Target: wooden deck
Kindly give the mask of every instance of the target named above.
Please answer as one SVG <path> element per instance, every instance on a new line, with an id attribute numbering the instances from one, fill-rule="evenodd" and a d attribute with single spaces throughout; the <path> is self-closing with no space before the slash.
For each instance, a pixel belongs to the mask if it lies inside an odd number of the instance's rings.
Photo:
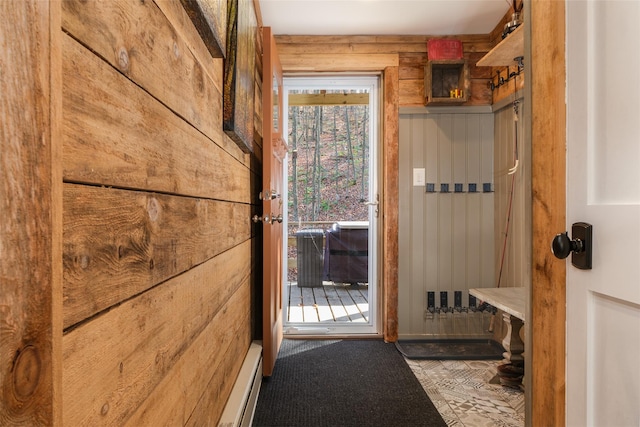
<path id="1" fill-rule="evenodd" d="M 354 322 L 367 323 L 369 318 L 369 305 L 367 297 L 368 285 L 361 285 L 339 284 L 331 282 L 323 282 L 323 287 L 298 287 L 297 282 L 289 282 L 289 299 L 287 308 L 287 321 L 295 323 L 315 323 Z"/>

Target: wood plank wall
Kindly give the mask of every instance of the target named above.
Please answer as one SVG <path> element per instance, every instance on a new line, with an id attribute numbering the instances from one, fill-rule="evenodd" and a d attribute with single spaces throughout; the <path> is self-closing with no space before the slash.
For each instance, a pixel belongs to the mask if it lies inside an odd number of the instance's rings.
<path id="1" fill-rule="evenodd" d="M 424 83 L 424 69 L 427 59 L 427 42 L 432 36 L 282 36 L 276 37 L 283 65 L 289 64 L 288 69 L 294 71 L 296 62 L 304 63 L 307 59 L 324 55 L 333 57 L 336 61 L 341 57 L 348 57 L 351 62 L 361 58 L 361 62 L 371 62 L 371 56 L 398 55 L 399 61 L 398 77 L 399 83 L 399 107 L 423 106 L 425 102 Z M 469 101 L 462 105 L 487 105 L 492 103 L 492 94 L 487 84 L 492 72 L 491 67 L 476 67 L 475 63 L 485 55 L 494 45 L 488 33 L 487 35 L 473 35 L 451 36 L 462 41 L 464 53 L 470 64 L 471 94 Z"/>
<path id="2" fill-rule="evenodd" d="M 260 153 L 248 157 L 222 133 L 221 104 L 222 60 L 213 60 L 178 1 L 131 2 L 127 0 L 43 2 L 42 1 L 0 2 L 0 11 L 6 21 L 0 30 L 1 151 L 0 164 L 0 259 L 0 425 L 216 425 L 255 331 L 257 262 L 259 235 L 248 220 L 258 204 L 252 196 L 260 185 Z M 260 141 L 260 110 L 256 108 L 256 138 Z"/>
<path id="3" fill-rule="evenodd" d="M 256 237 L 249 219 L 256 204 L 251 195 L 257 181 L 259 162 L 242 152 L 222 131 L 222 60 L 212 58 L 179 2 L 164 0 L 152 2 L 65 0 L 62 4 L 62 46 L 63 244 L 63 311 L 64 333 L 62 338 L 64 425 L 216 425 L 252 338 L 253 289 Z"/>

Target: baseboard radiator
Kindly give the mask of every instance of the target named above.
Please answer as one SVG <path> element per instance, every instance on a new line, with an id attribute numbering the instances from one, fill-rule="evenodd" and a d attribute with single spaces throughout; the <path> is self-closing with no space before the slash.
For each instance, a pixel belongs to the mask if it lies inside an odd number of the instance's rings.
<path id="1" fill-rule="evenodd" d="M 228 400 L 220 420 L 218 427 L 247 427 L 251 426 L 262 380 L 262 346 L 257 342 L 253 342 L 248 351 L 230 396 Z"/>

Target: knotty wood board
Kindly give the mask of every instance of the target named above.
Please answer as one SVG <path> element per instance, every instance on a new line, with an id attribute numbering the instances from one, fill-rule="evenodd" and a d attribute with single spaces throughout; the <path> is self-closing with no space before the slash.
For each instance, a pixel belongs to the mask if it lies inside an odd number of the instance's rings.
<path id="1" fill-rule="evenodd" d="M 515 57 L 524 55 L 524 26 L 521 25 L 505 38 L 482 58 L 477 64 L 479 66 L 505 66 L 516 65 Z"/>
<path id="2" fill-rule="evenodd" d="M 219 93 L 222 93 L 222 87 L 223 59 L 212 57 L 205 43 L 200 36 L 185 9 L 180 2 L 173 0 L 154 0 L 155 3 L 166 17 L 178 34 L 180 38 L 184 40 L 189 49 L 196 59 L 202 66 L 205 73 L 207 73 L 215 85 Z"/>
<path id="3" fill-rule="evenodd" d="M 249 239 L 251 232 L 250 205 L 132 191 L 64 184 L 64 252 L 63 256 L 64 278 L 64 328 L 68 327 L 181 273 Z"/>
<path id="4" fill-rule="evenodd" d="M 389 66 L 397 66 L 399 61 L 397 54 L 384 54 L 378 55 L 374 54 L 364 55 L 350 54 L 346 55 L 328 54 L 291 54 L 280 52 L 280 58 L 284 72 L 309 71 L 379 71 Z"/>
<path id="5" fill-rule="evenodd" d="M 399 106 L 425 106 L 424 81 L 424 69 L 427 59 L 426 44 L 430 37 L 424 36 L 277 36 L 284 69 L 291 71 L 323 71 L 327 70 L 338 71 L 379 71 L 388 66 L 399 66 L 400 97 Z M 468 102 L 463 105 L 488 105 L 492 103 L 491 92 L 487 90 L 491 71 L 491 67 L 480 67 L 470 66 L 471 88 Z M 466 59 L 474 63 L 493 47 L 487 35 L 458 36 L 462 40 Z M 371 58 L 384 58 L 385 55 L 398 55 L 398 63 L 375 63 Z"/>
<path id="6" fill-rule="evenodd" d="M 493 103 L 496 103 L 506 98 L 513 97 L 513 95 L 516 91 L 521 90 L 525 88 L 525 75 L 523 71 L 521 74 L 504 85 L 497 88 L 493 91 Z M 506 67 L 501 71 L 504 78 L 507 74 L 507 69 Z M 493 81 L 497 83 L 497 75 L 494 71 L 493 77 L 494 75 Z M 512 72 L 515 69 L 511 68 Z"/>
<path id="7" fill-rule="evenodd" d="M 228 147 L 215 144 L 136 85 L 104 63 L 68 36 L 64 36 L 63 43 L 65 60 L 63 66 L 64 86 L 63 91 L 64 179 L 68 181 L 141 189 L 244 202 L 250 202 L 249 169 L 226 151 Z M 234 143 L 229 144 L 237 151 Z"/>
<path id="8" fill-rule="evenodd" d="M 312 36 L 280 35 L 275 38 L 280 49 L 290 54 L 308 54 L 332 52 L 336 54 L 361 54 L 408 53 L 427 53 L 427 41 L 433 36 Z M 463 42 L 463 51 L 468 52 L 488 52 L 493 46 L 487 35 L 460 35 L 455 37 Z"/>
<path id="9" fill-rule="evenodd" d="M 532 252 L 532 286 L 531 301 L 530 342 L 535 343 L 527 351 L 528 367 L 532 368 L 529 377 L 530 408 L 529 417 L 531 425 L 565 425 L 565 378 L 566 264 L 555 259 L 549 249 L 549 243 L 555 234 L 566 228 L 566 124 L 565 87 L 565 9 L 564 2 L 535 1 L 530 3 L 530 25 L 535 31 L 530 30 L 531 56 L 536 59 L 531 62 L 531 136 L 533 215 Z"/>
<path id="10" fill-rule="evenodd" d="M 96 425 L 100 424 L 121 425 L 141 406 L 170 409 L 172 405 L 166 404 L 194 392 L 201 396 L 204 390 L 186 381 L 185 371 L 192 377 L 210 378 L 216 370 L 217 363 L 210 365 L 203 362 L 227 358 L 238 359 L 237 353 L 224 354 L 229 341 L 236 338 L 236 330 L 247 327 L 249 314 L 248 304 L 251 243 L 248 241 L 144 293 L 129 300 L 67 333 L 63 338 L 64 358 L 64 378 L 63 397 L 65 404 L 64 425 Z M 168 380 L 173 390 L 166 394 L 158 394 L 155 390 Z M 242 341 L 248 349 L 245 336 Z"/>
<path id="11" fill-rule="evenodd" d="M 124 425 L 133 427 L 167 425 L 182 426 L 216 426 L 232 389 L 251 341 L 249 317 L 250 293 L 249 283 L 245 282 L 242 286 L 227 303 L 225 316 L 216 316 L 159 384 Z M 182 393 L 175 392 L 177 384 Z M 195 365 L 201 369 L 194 369 Z"/>
<path id="12" fill-rule="evenodd" d="M 185 423 L 185 427 L 198 427 L 208 425 L 214 426 L 218 424 L 229 396 L 232 390 L 248 349 L 251 343 L 251 333 L 248 322 L 244 318 L 236 324 L 240 326 L 231 337 L 231 343 L 224 355 L 224 358 L 211 378 L 207 387 L 192 414 Z M 238 309 L 246 308 L 249 302 L 246 298 L 238 307 Z M 190 365 L 185 362 L 183 370 L 187 372 L 192 370 Z M 203 360 L 204 367 L 208 363 L 214 364 L 212 360 Z M 167 388 L 171 390 L 171 384 L 167 383 Z M 189 379 L 183 383 L 190 384 Z M 131 424 L 132 427 L 137 424 Z"/>
<path id="13" fill-rule="evenodd" d="M 57 421 L 60 407 L 56 404 L 59 382 L 60 302 L 59 294 L 61 283 L 60 266 L 61 227 L 55 222 L 60 216 L 57 121 L 59 95 L 59 47 L 56 36 L 59 31 L 56 27 L 58 14 L 55 3 L 33 0 L 20 2 L 8 1 L 0 2 L 0 14 L 3 20 L 0 30 L 2 45 L 0 52 L 0 96 L 2 100 L 0 111 L 0 228 L 0 365 L 0 425 L 51 425 Z"/>
<path id="14" fill-rule="evenodd" d="M 123 0 L 100 1 L 96 0 L 69 0 L 62 2 L 63 29 L 145 90 L 214 141 L 221 143 L 221 94 L 190 50 L 188 44 L 182 39 L 155 3 L 150 1 L 138 2 Z"/>
<path id="15" fill-rule="evenodd" d="M 399 151 L 399 98 L 398 67 L 388 67 L 384 70 L 383 131 L 383 200 L 381 212 L 383 227 L 382 239 L 383 286 L 383 309 L 384 327 L 383 334 L 386 342 L 395 342 L 398 338 L 398 221 L 399 201 L 398 197 L 399 187 L 399 165 L 398 161 Z"/>
<path id="16" fill-rule="evenodd" d="M 316 94 L 289 94 L 288 98 L 289 100 L 288 106 L 299 106 L 322 105 L 328 106 L 337 105 L 369 105 L 369 93 L 329 93 L 318 93 Z"/>
<path id="17" fill-rule="evenodd" d="M 213 82 L 218 92 L 222 95 L 223 87 L 223 82 L 224 64 L 222 59 L 212 58 L 204 42 L 200 37 L 195 27 L 191 24 L 189 16 L 180 3 L 174 0 L 153 0 L 171 23 L 180 36 L 185 42 L 194 56 L 201 65 L 205 73 L 207 73 Z M 233 140 L 232 140 L 221 131 L 222 136 L 219 141 L 214 141 L 232 156 L 247 167 L 252 167 L 253 158 L 241 150 Z M 261 129 L 261 112 L 259 108 L 260 103 L 255 103 L 256 107 L 256 111 L 254 115 L 254 124 L 256 129 Z M 255 154 L 259 163 L 261 154 L 259 149 Z M 261 50 L 255 53 L 259 59 Z M 256 88 L 258 88 L 260 82 L 256 80 Z M 258 191 L 251 191 L 251 194 L 257 194 Z M 258 147 L 260 145 L 260 141 L 256 139 Z M 255 97 L 260 100 L 260 95 Z M 257 62 L 256 69 L 260 65 Z"/>

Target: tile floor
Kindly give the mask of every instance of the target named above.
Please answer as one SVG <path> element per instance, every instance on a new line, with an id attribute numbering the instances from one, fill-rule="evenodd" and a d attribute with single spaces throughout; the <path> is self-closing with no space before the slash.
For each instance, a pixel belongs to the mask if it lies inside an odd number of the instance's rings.
<path id="1" fill-rule="evenodd" d="M 496 367 L 502 361 L 465 361 L 413 360 L 405 359 L 409 365 L 447 424 L 448 426 L 463 427 L 524 427 L 524 393 L 520 390 L 489 383 L 496 371 Z"/>

